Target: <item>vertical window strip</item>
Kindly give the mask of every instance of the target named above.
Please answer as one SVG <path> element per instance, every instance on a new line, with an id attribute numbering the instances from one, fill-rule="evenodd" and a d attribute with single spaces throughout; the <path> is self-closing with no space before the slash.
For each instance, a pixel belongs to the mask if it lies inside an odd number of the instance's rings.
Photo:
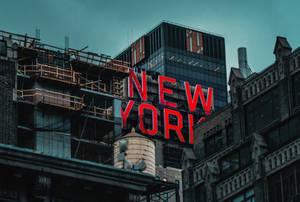
<path id="1" fill-rule="evenodd" d="M 192 52 L 193 51 L 192 42 L 192 37 L 190 37 L 190 51 Z"/>
<path id="2" fill-rule="evenodd" d="M 136 64 L 136 48 L 134 51 L 134 64 Z"/>
<path id="3" fill-rule="evenodd" d="M 199 48 L 200 45 L 199 32 L 197 32 L 197 45 Z"/>

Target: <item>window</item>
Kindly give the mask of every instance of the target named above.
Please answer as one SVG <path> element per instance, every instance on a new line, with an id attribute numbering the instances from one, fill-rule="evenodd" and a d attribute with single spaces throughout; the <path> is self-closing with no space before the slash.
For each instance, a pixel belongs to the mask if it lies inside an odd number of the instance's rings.
<path id="1" fill-rule="evenodd" d="M 0 55 L 5 56 L 6 56 L 6 42 L 4 41 L 0 41 Z"/>
<path id="2" fill-rule="evenodd" d="M 138 63 L 137 62 L 136 53 L 136 48 L 134 51 L 134 64 Z"/>
<path id="3" fill-rule="evenodd" d="M 226 140 L 227 145 L 231 145 L 233 142 L 233 135 L 232 124 L 230 124 L 230 125 L 226 127 L 226 136 L 227 142 Z"/>
<path id="4" fill-rule="evenodd" d="M 226 201 L 227 202 L 255 202 L 254 190 L 252 189 L 248 190 L 243 192 L 244 193 L 239 193 L 238 195 L 233 197 L 233 198 Z"/>
<path id="5" fill-rule="evenodd" d="M 300 180 L 300 162 L 295 165 L 287 168 L 285 168 L 278 173 L 275 174 L 269 177 L 268 181 L 269 187 L 269 196 L 270 200 L 268 201 L 277 202 L 287 202 L 294 201 L 295 196 L 300 194 L 300 188 L 299 190 Z"/>
<path id="6" fill-rule="evenodd" d="M 278 127 L 266 133 L 266 141 L 270 150 L 274 150 L 278 148 L 282 145 L 300 136 L 299 132 L 297 131 L 300 131 L 300 118 L 299 116 L 291 119 L 282 124 Z"/>
<path id="7" fill-rule="evenodd" d="M 223 144 L 223 140 L 222 131 L 220 131 L 217 133 L 212 135 L 212 136 L 205 140 L 205 146 L 206 156 L 208 156 L 217 152 L 221 150 L 222 149 L 224 145 Z"/>
<path id="8" fill-rule="evenodd" d="M 192 52 L 193 51 L 192 42 L 192 37 L 190 37 L 190 51 Z"/>
<path id="9" fill-rule="evenodd" d="M 237 151 L 228 155 L 221 159 L 221 173 L 223 177 L 229 176 L 230 175 L 235 172 L 244 168 L 250 164 L 251 162 L 251 155 L 250 146 L 246 146 L 241 148 Z"/>
<path id="10" fill-rule="evenodd" d="M 199 32 L 197 32 L 197 45 L 199 48 L 200 45 Z"/>
<path id="11" fill-rule="evenodd" d="M 246 117 L 247 131 L 247 135 L 249 135 L 256 131 L 257 131 L 261 129 L 266 126 L 274 120 L 278 118 L 279 112 L 279 108 L 278 93 L 277 88 L 274 88 L 268 92 L 264 95 L 256 99 L 252 102 L 247 105 L 246 108 Z"/>
<path id="12" fill-rule="evenodd" d="M 294 102 L 294 106 L 300 106 L 300 74 L 298 74 L 294 76 L 293 79 L 293 90 Z M 300 64 L 299 62 L 298 64 Z"/>
<path id="13" fill-rule="evenodd" d="M 199 201 L 203 202 L 201 201 L 206 201 L 206 190 L 204 184 L 201 184 L 196 187 L 195 188 L 195 201 Z"/>

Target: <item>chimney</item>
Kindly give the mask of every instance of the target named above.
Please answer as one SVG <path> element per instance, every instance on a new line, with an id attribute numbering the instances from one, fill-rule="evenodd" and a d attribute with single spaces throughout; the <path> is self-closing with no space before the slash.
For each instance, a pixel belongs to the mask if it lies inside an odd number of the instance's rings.
<path id="1" fill-rule="evenodd" d="M 239 48 L 238 49 L 238 59 L 239 67 L 244 77 L 245 78 L 249 77 L 252 73 L 252 71 L 250 67 L 248 65 L 247 59 L 247 55 L 246 48 L 245 47 L 241 47 Z"/>

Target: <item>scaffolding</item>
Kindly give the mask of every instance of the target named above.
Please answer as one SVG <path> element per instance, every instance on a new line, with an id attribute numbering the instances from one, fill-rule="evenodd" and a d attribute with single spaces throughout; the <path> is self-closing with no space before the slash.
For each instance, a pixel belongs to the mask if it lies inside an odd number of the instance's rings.
<path id="1" fill-rule="evenodd" d="M 113 86 L 112 87 L 112 91 L 113 95 L 117 96 L 115 97 L 123 98 L 124 94 L 123 96 L 124 89 L 123 80 L 121 78 L 117 77 L 113 77 L 113 83 L 112 81 Z"/>
<path id="2" fill-rule="evenodd" d="M 88 107 L 82 111 L 85 112 L 87 114 L 102 118 L 109 119 L 109 120 L 113 120 L 114 116 L 113 117 L 112 109 L 110 108 L 106 109 L 94 106 L 90 106 L 92 107 Z"/>
<path id="3" fill-rule="evenodd" d="M 83 102 L 83 98 L 78 97 L 66 94 L 56 92 L 43 89 L 39 89 L 38 88 L 34 89 L 22 90 L 17 90 L 18 97 L 32 104 L 37 104 L 41 103 L 50 105 L 60 107 L 71 110 L 77 111 L 82 109 L 84 105 Z"/>
<path id="4" fill-rule="evenodd" d="M 50 79 L 62 82 L 69 84 L 76 85 L 80 84 L 80 73 L 75 72 L 71 69 L 64 69 L 57 67 L 41 64 L 37 64 L 35 65 L 19 65 L 18 72 L 19 73 L 33 77 L 38 77 Z"/>
<path id="5" fill-rule="evenodd" d="M 123 79 L 129 75 L 129 63 L 114 59 L 109 56 L 102 54 L 98 54 L 69 48 L 65 49 L 41 43 L 39 39 L 22 35 L 0 31 L 0 39 L 11 41 L 17 45 L 18 57 L 18 80 L 17 101 L 23 115 L 18 122 L 21 124 L 18 130 L 18 136 L 25 137 L 23 134 L 28 134 L 20 144 L 27 146 L 29 141 L 35 141 L 36 129 L 37 131 L 35 119 L 41 111 L 46 122 L 52 119 L 58 120 L 59 123 L 65 124 L 59 120 L 65 114 L 68 121 L 66 125 L 69 131 L 71 138 L 71 156 L 76 158 L 77 155 L 81 159 L 107 163 L 111 161 L 110 151 L 114 137 L 115 123 L 119 120 L 114 117 L 113 108 L 114 98 L 120 99 L 124 98 L 124 84 Z M 45 126 L 42 130 L 46 133 L 51 130 Z M 26 110 L 21 109 L 26 106 Z"/>
<path id="6" fill-rule="evenodd" d="M 97 81 L 87 79 L 81 76 L 80 79 L 81 77 L 81 82 L 80 86 L 83 88 L 90 89 L 88 90 L 96 91 L 100 92 L 109 93 L 109 90 L 108 92 L 107 87 L 105 83 L 100 80 L 95 80 Z"/>
<path id="7" fill-rule="evenodd" d="M 18 45 L 19 47 L 32 48 L 33 48 L 36 42 L 40 40 L 39 39 L 27 36 L 27 33 L 26 35 L 22 35 L 8 32 L 0 30 L 0 35 L 1 39 L 11 39 L 13 43 L 19 44 Z"/>
<path id="8" fill-rule="evenodd" d="M 111 94 L 119 98 L 123 98 L 124 96 L 123 87 L 123 83 L 122 78 L 118 77 L 113 77 L 112 82 L 112 92 L 104 81 L 100 80 L 90 80 L 83 77 L 80 73 L 76 72 L 72 69 L 64 69 L 56 66 L 52 66 L 43 64 L 37 64 L 35 65 L 18 65 L 18 73 L 21 74 L 27 75 L 31 77 L 38 77 L 57 81 L 72 85 L 78 85 L 83 88 L 94 91 L 106 93 Z"/>
<path id="9" fill-rule="evenodd" d="M 127 74 L 129 73 L 129 70 L 128 63 L 126 62 L 114 59 L 109 56 L 102 54 L 100 55 L 95 53 L 80 51 L 72 49 L 73 50 L 68 53 L 72 56 L 74 56 L 76 61 L 84 63 L 91 65 L 97 66 L 101 68 L 112 70 L 116 72 L 119 72 Z"/>

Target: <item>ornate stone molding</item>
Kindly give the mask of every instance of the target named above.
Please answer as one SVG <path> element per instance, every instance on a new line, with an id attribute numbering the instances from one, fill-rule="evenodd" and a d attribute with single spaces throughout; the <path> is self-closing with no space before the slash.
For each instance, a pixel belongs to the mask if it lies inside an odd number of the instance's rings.
<path id="1" fill-rule="evenodd" d="M 286 166 L 295 161 L 300 159 L 300 138 L 298 138 L 298 139 L 282 147 L 276 151 L 266 156 L 264 160 L 265 170 L 265 171 L 268 175 Z"/>
<path id="2" fill-rule="evenodd" d="M 250 166 L 236 174 L 229 178 L 217 184 L 216 189 L 217 200 L 219 201 L 229 197 L 240 191 L 245 188 L 251 185 L 252 183 L 253 177 L 252 166 Z"/>

